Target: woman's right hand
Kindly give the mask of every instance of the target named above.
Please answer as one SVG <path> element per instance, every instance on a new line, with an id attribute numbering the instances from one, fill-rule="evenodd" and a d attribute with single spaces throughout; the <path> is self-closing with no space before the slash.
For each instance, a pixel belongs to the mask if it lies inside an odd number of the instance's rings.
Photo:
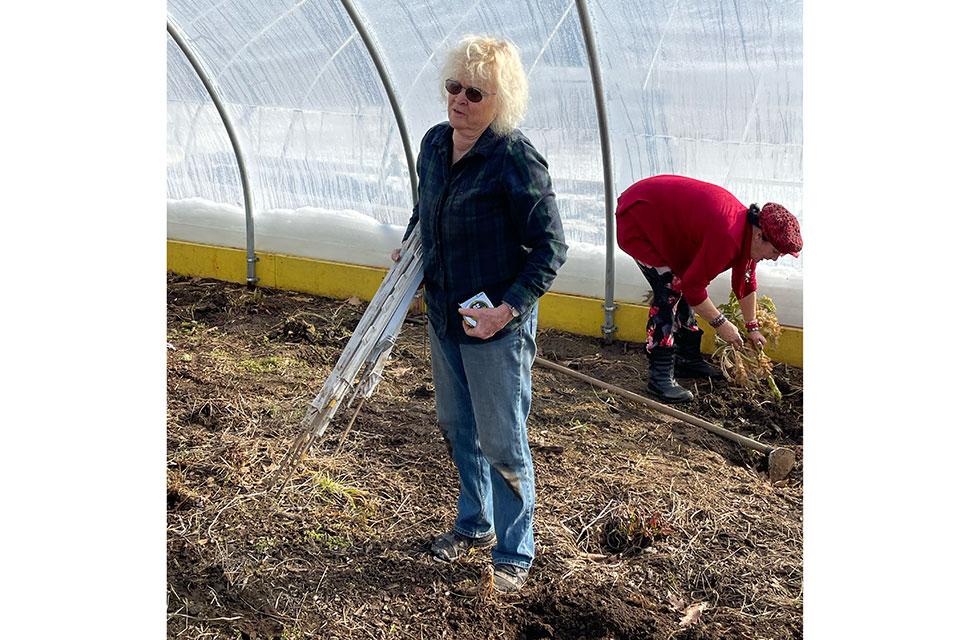
<path id="1" fill-rule="evenodd" d="M 399 261 L 400 257 L 400 250 L 401 249 L 398 248 L 394 249 L 390 256 L 391 260 L 395 263 Z"/>
<path id="2" fill-rule="evenodd" d="M 726 321 L 716 329 L 718 336 L 728 343 L 739 349 L 743 348 L 744 344 L 744 341 L 740 333 L 735 325 L 728 321 Z"/>

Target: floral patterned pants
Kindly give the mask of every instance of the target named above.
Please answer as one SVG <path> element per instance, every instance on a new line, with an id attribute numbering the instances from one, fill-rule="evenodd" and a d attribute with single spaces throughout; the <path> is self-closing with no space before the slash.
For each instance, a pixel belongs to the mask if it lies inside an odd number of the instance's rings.
<path id="1" fill-rule="evenodd" d="M 673 333 L 680 327 L 692 331 L 700 331 L 695 319 L 695 312 L 682 296 L 680 292 L 680 280 L 666 267 L 649 267 L 637 261 L 637 265 L 652 288 L 653 296 L 648 317 L 646 349 L 649 353 L 655 346 L 669 347 L 674 345 Z"/>

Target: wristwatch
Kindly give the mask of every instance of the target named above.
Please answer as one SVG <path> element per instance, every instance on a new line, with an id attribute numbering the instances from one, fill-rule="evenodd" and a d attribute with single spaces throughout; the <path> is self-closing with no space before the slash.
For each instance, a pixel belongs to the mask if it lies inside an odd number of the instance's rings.
<path id="1" fill-rule="evenodd" d="M 510 310 L 513 318 L 516 318 L 520 316 L 520 312 L 518 310 L 508 303 L 507 304 L 504 300 L 503 304 L 505 304 Z"/>

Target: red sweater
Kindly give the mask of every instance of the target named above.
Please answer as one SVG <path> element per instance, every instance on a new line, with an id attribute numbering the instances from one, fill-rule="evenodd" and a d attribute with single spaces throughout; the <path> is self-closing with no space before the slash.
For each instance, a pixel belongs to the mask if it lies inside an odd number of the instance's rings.
<path id="1" fill-rule="evenodd" d="M 731 285 L 739 300 L 756 290 L 755 262 L 750 259 L 751 226 L 747 221 L 747 208 L 725 189 L 709 183 L 681 176 L 661 175 L 638 181 L 619 196 L 616 215 L 618 245 L 630 256 L 649 266 L 668 266 L 681 281 L 681 293 L 689 305 L 694 306 L 708 298 L 706 288 L 710 281 L 727 269 L 732 269 Z"/>

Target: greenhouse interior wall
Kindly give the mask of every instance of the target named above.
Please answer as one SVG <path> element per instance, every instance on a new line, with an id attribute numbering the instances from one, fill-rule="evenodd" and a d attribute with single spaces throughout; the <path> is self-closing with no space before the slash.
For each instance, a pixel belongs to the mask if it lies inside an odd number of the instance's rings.
<path id="1" fill-rule="evenodd" d="M 659 174 L 681 174 L 721 185 L 745 203 L 781 202 L 802 221 L 802 3 L 797 1 L 597 0 L 583 2 L 590 20 L 582 21 L 575 1 L 351 0 L 168 0 L 168 30 L 179 33 L 224 106 L 223 118 L 201 76 L 176 41 L 168 33 L 168 205 L 168 268 L 177 273 L 240 282 L 247 281 L 247 206 L 251 210 L 257 284 L 330 296 L 371 298 L 390 263 L 389 254 L 399 244 L 414 203 L 402 130 L 386 89 L 392 89 L 415 155 L 426 129 L 446 119 L 439 72 L 445 52 L 467 34 L 487 34 L 512 40 L 519 48 L 530 85 L 529 108 L 520 128 L 548 161 L 569 249 L 568 259 L 541 304 L 541 325 L 588 335 L 603 336 L 608 209 L 601 140 L 606 135 L 615 197 L 637 180 Z M 786 257 L 758 267 L 759 294 L 773 298 L 784 332 L 772 358 L 802 366 L 802 258 Z M 649 289 L 634 262 L 614 245 L 615 339 L 643 341 Z M 592 32 L 607 129 L 600 125 L 584 25 Z M 249 198 L 245 203 L 237 154 L 224 121 L 231 122 L 249 180 Z M 731 282 L 728 272 L 715 279 L 708 291 L 716 302 L 726 302 Z M 378 74 L 373 55 L 382 59 L 386 80 Z M 353 8 L 365 34 L 360 33 L 347 8 Z M 713 332 L 707 327 L 706 349 L 713 345 Z"/>

